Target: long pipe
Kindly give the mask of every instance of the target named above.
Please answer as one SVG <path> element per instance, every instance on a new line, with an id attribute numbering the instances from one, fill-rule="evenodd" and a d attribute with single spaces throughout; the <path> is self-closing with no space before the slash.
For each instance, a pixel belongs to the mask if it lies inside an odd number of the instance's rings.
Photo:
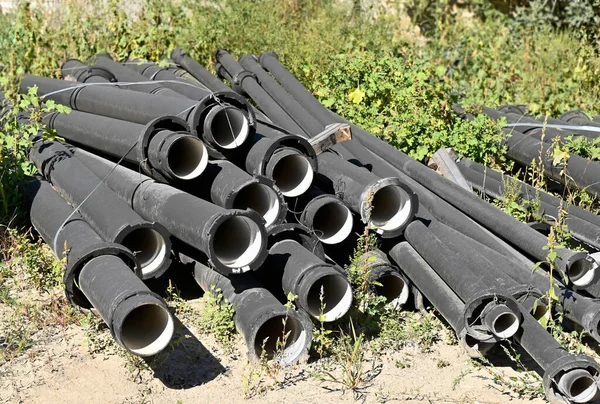
<path id="1" fill-rule="evenodd" d="M 68 114 L 54 112 L 44 115 L 42 122 L 48 127 L 56 130 L 59 136 L 82 146 L 102 152 L 117 158 L 123 158 L 129 162 L 140 166 L 146 174 L 161 180 L 188 180 L 198 177 L 204 170 L 208 162 L 208 154 L 204 145 L 197 137 L 189 135 L 186 122 L 174 116 L 157 118 L 146 125 L 142 125 L 78 111 L 73 111 Z"/>
<path id="2" fill-rule="evenodd" d="M 287 211 L 287 206 L 283 195 L 278 188 L 274 187 L 273 181 L 263 176 L 254 176 L 250 175 L 227 160 L 212 160 L 208 164 L 206 169 L 198 179 L 184 184 L 180 188 L 194 195 L 227 209 L 253 209 L 263 217 L 266 227 L 282 223 L 285 219 Z"/>
<path id="3" fill-rule="evenodd" d="M 105 242 L 65 200 L 46 181 L 35 179 L 27 185 L 27 196 L 30 202 L 30 216 L 33 225 L 48 245 L 52 247 L 57 257 L 62 258 L 66 255 L 66 266 L 63 278 L 67 298 L 73 306 L 85 309 L 95 308 L 108 326 L 115 340 L 128 351 L 140 356 L 152 356 L 164 349 L 171 340 L 174 329 L 174 321 L 164 301 L 149 289 L 138 277 L 141 271 L 131 251 L 118 244 Z"/>
<path id="4" fill-rule="evenodd" d="M 318 239 L 325 244 L 338 244 L 345 240 L 351 233 L 353 226 L 353 217 L 352 213 L 342 200 L 335 196 L 324 192 L 316 186 L 312 186 L 307 192 L 296 198 L 291 199 L 288 205 L 295 219 L 300 223 L 312 230 Z"/>
<path id="5" fill-rule="evenodd" d="M 167 185 L 159 183 L 144 175 L 113 163 L 80 149 L 73 149 L 74 156 L 81 161 L 100 178 L 104 178 L 113 170 L 105 181 L 108 186 L 142 216 L 161 223 L 176 237 L 192 248 L 201 251 L 208 259 L 214 269 L 224 274 L 245 272 L 259 267 L 267 256 L 267 235 L 261 216 L 254 211 L 228 210 Z"/>
<path id="6" fill-rule="evenodd" d="M 268 229 L 268 250 L 277 243 L 284 240 L 291 240 L 295 241 L 320 259 L 324 261 L 327 259 L 324 251 L 323 245 L 316 236 L 315 233 L 305 226 L 298 223 L 283 223 L 278 225 L 272 226 Z"/>
<path id="7" fill-rule="evenodd" d="M 284 297 L 291 293 L 297 296 L 297 305 L 314 318 L 329 322 L 337 320 L 346 314 L 352 304 L 352 292 L 351 287 L 342 270 L 333 265 L 326 263 L 294 240 L 283 240 L 274 244 L 269 251 L 269 256 L 264 265 L 255 273 L 258 279 L 277 295 Z M 321 296 L 323 300 L 322 305 L 320 300 Z"/>
<path id="8" fill-rule="evenodd" d="M 35 140 L 29 156 L 40 172 L 59 192 L 72 206 L 78 206 L 81 214 L 104 240 L 122 244 L 134 252 L 141 266 L 144 279 L 161 276 L 170 266 L 170 254 L 171 246 L 167 230 L 161 225 L 155 222 L 150 222 L 143 219 L 115 195 L 106 185 L 102 184 L 99 178 L 77 159 L 72 157 L 67 148 L 58 142 L 52 141 Z"/>
<path id="9" fill-rule="evenodd" d="M 88 66 L 76 59 L 69 59 L 61 65 L 61 74 L 63 79 L 69 81 L 75 81 L 85 83 L 97 83 L 116 82 L 117 80 L 114 75 L 104 68 L 99 66 Z"/>
<path id="10" fill-rule="evenodd" d="M 469 335 L 464 323 L 464 317 L 465 306 L 462 301 L 433 269 L 417 252 L 408 242 L 402 242 L 390 249 L 390 256 L 421 292 L 452 327 L 463 347 L 471 356 L 477 356 L 485 353 L 495 345 L 495 341 L 483 342 Z"/>
<path id="11" fill-rule="evenodd" d="M 283 366 L 291 365 L 308 357 L 308 353 L 312 340 L 312 323 L 308 317 L 301 312 L 286 307 L 280 302 L 250 274 L 243 274 L 231 277 L 224 276 L 214 271 L 199 261 L 191 258 L 187 255 L 179 254 L 181 262 L 192 266 L 195 280 L 204 291 L 209 291 L 213 285 L 221 290 L 222 294 L 230 303 L 235 311 L 234 318 L 235 326 L 245 339 L 249 358 L 254 361 L 258 361 L 264 355 L 269 359 L 274 359 Z"/>
<path id="12" fill-rule="evenodd" d="M 408 226 L 405 235 L 406 239 L 411 245 L 428 263 L 465 303 L 464 322 L 469 334 L 478 340 L 503 339 L 510 338 L 518 331 L 522 317 L 516 301 L 493 279 L 469 262 L 465 262 L 457 256 L 431 231 L 421 221 L 415 221 Z"/>
<path id="13" fill-rule="evenodd" d="M 25 93 L 34 85 L 38 87 L 38 94 L 79 111 L 92 113 L 141 124 L 146 124 L 158 117 L 176 115 L 187 121 L 193 134 L 199 137 L 216 152 L 220 149 L 229 150 L 243 146 L 255 131 L 255 117 L 244 98 L 234 92 L 212 93 L 199 102 L 178 98 L 151 95 L 134 91 L 126 91 L 102 85 L 79 86 L 67 81 L 29 75 L 25 75 L 20 86 L 20 92 Z"/>

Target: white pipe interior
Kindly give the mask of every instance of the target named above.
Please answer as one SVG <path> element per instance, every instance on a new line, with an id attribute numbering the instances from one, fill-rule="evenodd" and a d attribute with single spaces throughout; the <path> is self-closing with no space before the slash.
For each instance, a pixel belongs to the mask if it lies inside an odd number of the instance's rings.
<path id="1" fill-rule="evenodd" d="M 286 197 L 295 197 L 300 195 L 307 191 L 313 181 L 314 173 L 311 164 L 306 156 L 299 154 L 291 154 L 283 157 L 273 166 L 272 178 L 277 186 Z"/>
<path id="2" fill-rule="evenodd" d="M 596 270 L 598 269 L 598 265 L 594 259 L 592 263 L 586 259 L 582 258 L 572 263 L 568 270 L 568 276 L 570 281 L 575 285 L 580 287 L 584 287 L 589 285 L 595 280 L 596 274 Z"/>
<path id="3" fill-rule="evenodd" d="M 208 154 L 205 146 L 200 139 L 190 136 L 185 136 L 175 141 L 168 151 L 168 165 L 173 175 L 180 179 L 187 180 L 196 178 L 202 174 L 208 163 Z"/>
<path id="4" fill-rule="evenodd" d="M 211 123 L 211 131 L 215 142 L 221 147 L 227 149 L 233 149 L 238 147 L 243 144 L 249 135 L 249 123 L 245 114 L 240 109 L 229 107 L 214 107 L 220 109 L 214 113 Z"/>
<path id="5" fill-rule="evenodd" d="M 162 235 L 155 230 L 147 227 L 133 229 L 123 240 L 121 244 L 132 251 L 141 267 L 142 274 L 146 276 L 151 275 L 159 269 L 168 257 L 167 245 Z"/>
<path id="6" fill-rule="evenodd" d="M 281 207 L 278 195 L 273 188 L 266 185 L 257 183 L 251 183 L 242 189 L 235 198 L 233 205 L 233 209 L 240 209 L 244 210 L 248 208 L 253 209 L 261 215 L 265 221 L 265 226 L 269 226 L 275 222 L 279 215 Z"/>
<path id="7" fill-rule="evenodd" d="M 405 281 L 400 276 L 393 274 L 387 274 L 376 279 L 376 282 L 381 285 L 374 285 L 374 288 L 377 295 L 386 297 L 386 303 L 390 305 L 390 307 L 396 310 L 400 310 L 403 305 L 407 303 L 409 296 L 409 288 Z"/>
<path id="8" fill-rule="evenodd" d="M 312 228 L 315 234 L 323 244 L 337 244 L 345 240 L 351 233 L 353 225 L 353 217 L 350 209 L 341 203 L 331 202 L 324 205 L 318 210 L 314 216 L 312 224 Z"/>
<path id="9" fill-rule="evenodd" d="M 334 321 L 342 317 L 350 308 L 352 301 L 352 292 L 350 284 L 347 279 L 340 274 L 326 275 L 320 278 L 310 287 L 307 298 L 308 307 L 307 312 L 315 318 L 319 318 L 321 308 L 323 311 L 323 321 L 328 322 Z M 321 290 L 323 297 L 323 308 L 320 302 Z"/>
<path id="10" fill-rule="evenodd" d="M 394 185 L 389 185 L 381 188 L 374 193 L 371 205 L 372 207 L 370 220 L 372 224 L 383 231 L 392 231 L 405 225 L 410 216 L 411 208 L 412 203 L 408 194 L 401 187 Z"/>
<path id="11" fill-rule="evenodd" d="M 560 379 L 558 383 L 559 390 L 564 394 L 571 399 L 572 402 L 579 403 L 585 403 L 590 401 L 595 397 L 598 392 L 598 386 L 596 382 L 589 372 L 583 369 L 574 369 L 565 373 Z"/>
<path id="12" fill-rule="evenodd" d="M 167 309 L 157 304 L 145 304 L 135 308 L 128 314 L 123 322 L 121 333 L 121 339 L 125 347 L 133 353 L 142 356 L 151 356 L 157 354 L 167 346 L 171 340 L 174 330 L 174 322 L 172 317 Z"/>
<path id="13" fill-rule="evenodd" d="M 503 339 L 511 338 L 518 330 L 520 326 L 519 319 L 513 312 L 507 311 L 500 314 L 493 319 L 492 324 L 491 331 L 497 336 Z"/>
<path id="14" fill-rule="evenodd" d="M 231 268 L 242 268 L 252 263 L 262 251 L 262 245 L 263 241 L 261 237 L 259 225 L 250 218 L 242 216 L 232 216 L 221 223 L 214 235 L 213 241 L 214 251 L 218 260 L 223 264 Z"/>
<path id="15" fill-rule="evenodd" d="M 282 365 L 288 365 L 296 361 L 302 354 L 307 342 L 307 333 L 299 319 L 295 317 L 286 315 L 276 315 L 271 318 L 262 324 L 256 333 L 254 343 L 254 349 L 257 356 L 260 357 L 264 350 L 265 356 L 269 359 L 273 359 L 277 353 L 281 353 L 282 358 L 278 358 Z M 285 341 L 285 345 L 282 352 L 278 352 L 278 341 Z"/>

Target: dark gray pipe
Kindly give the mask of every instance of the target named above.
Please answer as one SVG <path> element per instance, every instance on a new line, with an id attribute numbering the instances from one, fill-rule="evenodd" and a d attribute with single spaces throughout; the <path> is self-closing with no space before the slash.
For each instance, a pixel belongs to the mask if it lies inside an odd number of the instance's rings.
<path id="1" fill-rule="evenodd" d="M 174 327 L 174 322 L 164 301 L 157 295 L 150 291 L 138 277 L 142 273 L 131 251 L 120 245 L 103 241 L 100 237 L 47 182 L 35 178 L 27 187 L 27 196 L 30 202 L 30 216 L 33 225 L 48 245 L 52 247 L 57 257 L 62 258 L 66 255 L 67 262 L 63 278 L 67 298 L 73 306 L 83 309 L 95 308 L 106 323 L 116 341 L 127 350 L 139 356 L 148 356 L 155 355 L 166 347 L 172 338 Z"/>
<path id="2" fill-rule="evenodd" d="M 128 203 L 142 216 L 162 223 L 175 237 L 206 255 L 213 268 L 223 274 L 238 273 L 258 268 L 266 258 L 267 234 L 260 215 L 253 210 L 243 211 L 225 209 L 167 185 L 158 183 L 146 176 L 121 166 L 114 167 L 113 163 L 79 149 L 73 149 L 74 156 L 81 161 L 100 178 L 105 178 L 110 171 L 114 170 L 105 183 L 118 195 Z"/>
<path id="3" fill-rule="evenodd" d="M 278 225 L 272 226 L 268 230 L 268 250 L 277 243 L 284 240 L 294 240 L 320 259 L 325 262 L 326 258 L 323 246 L 319 240 L 313 232 L 302 224 L 296 223 L 283 223 Z"/>
<path id="4" fill-rule="evenodd" d="M 109 71 L 117 80 L 117 82 L 140 83 L 133 85 L 119 85 L 119 88 L 123 89 L 164 96 L 179 98 L 181 98 L 180 94 L 158 83 L 151 83 L 145 84 L 149 81 L 142 75 L 127 68 L 121 64 L 114 61 L 110 55 L 106 54 L 97 54 L 88 60 L 89 64 L 101 67 Z"/>
<path id="5" fill-rule="evenodd" d="M 318 239 L 325 244 L 338 244 L 345 240 L 351 233 L 353 226 L 353 216 L 350 210 L 338 197 L 326 193 L 317 187 L 313 185 L 307 192 L 300 196 L 291 200 L 288 205 L 294 216 L 297 221 L 312 230 Z"/>
<path id="6" fill-rule="evenodd" d="M 58 135 L 70 141 L 88 148 L 94 149 L 117 158 L 125 157 L 124 160 L 140 166 L 145 173 L 162 181 L 188 180 L 198 177 L 204 170 L 208 161 L 208 153 L 203 143 L 196 137 L 190 135 L 188 131 L 189 127 L 182 119 L 174 116 L 167 116 L 155 119 L 146 125 L 142 125 L 78 111 L 73 111 L 68 114 L 53 112 L 45 115 L 42 122 L 48 127 L 57 131 Z"/>
<path id="7" fill-rule="evenodd" d="M 97 83 L 116 82 L 117 80 L 114 75 L 104 68 L 99 66 L 89 66 L 76 59 L 69 59 L 62 64 L 61 69 L 61 74 L 63 79 L 69 81 L 75 81 L 83 83 Z"/>
<path id="8" fill-rule="evenodd" d="M 180 258 L 182 262 L 193 266 L 195 279 L 202 289 L 209 291 L 213 285 L 221 290 L 223 295 L 233 307 L 235 312 L 234 319 L 236 328 L 244 338 L 248 349 L 248 355 L 251 360 L 257 361 L 262 357 L 263 349 L 267 359 L 275 359 L 280 365 L 285 366 L 307 359 L 312 340 L 312 321 L 303 313 L 286 307 L 280 302 L 250 274 L 243 274 L 231 277 L 221 275 L 200 262 L 180 253 Z M 279 345 L 285 340 L 285 345 L 282 350 Z"/>
<path id="9" fill-rule="evenodd" d="M 212 160 L 202 175 L 196 181 L 191 181 L 180 188 L 194 195 L 227 209 L 253 209 L 262 216 L 266 227 L 282 223 L 285 219 L 287 212 L 287 206 L 282 193 L 274 185 L 273 181 L 263 176 L 252 176 L 242 170 L 232 163 L 226 160 Z"/>
<path id="10" fill-rule="evenodd" d="M 464 318 L 465 306 L 462 301 L 423 258 L 406 242 L 401 242 L 390 250 L 390 256 L 400 268 L 410 279 L 450 325 L 454 330 L 461 344 L 470 356 L 478 356 L 487 352 L 495 345 L 495 342 L 482 342 L 468 334 L 467 330 L 464 325 Z"/>
<path id="11" fill-rule="evenodd" d="M 176 63 L 185 69 L 188 73 L 205 86 L 213 91 L 230 91 L 231 89 L 211 73 L 203 66 L 191 57 L 181 48 L 172 49 L 171 55 L 171 59 Z"/>
<path id="12" fill-rule="evenodd" d="M 384 252 L 376 248 L 372 248 L 358 259 L 359 265 L 363 266 L 365 271 L 369 274 L 368 279 L 371 291 L 378 296 L 382 296 L 386 298 L 386 303 L 391 309 L 400 310 L 408 302 L 410 295 L 410 285 L 407 279 L 396 266 L 392 264 Z"/>
<path id="13" fill-rule="evenodd" d="M 199 102 L 178 98 L 150 95 L 134 91 L 125 91 L 100 85 L 79 87 L 67 81 L 29 75 L 26 75 L 21 82 L 20 92 L 26 93 L 29 87 L 38 85 L 38 94 L 76 110 L 142 124 L 146 124 L 158 117 L 176 115 L 187 121 L 193 134 L 201 138 L 214 154 L 218 149 L 229 150 L 242 146 L 251 138 L 255 130 L 255 117 L 244 98 L 233 92 L 212 93 Z"/>
<path id="14" fill-rule="evenodd" d="M 269 256 L 262 268 L 256 272 L 256 276 L 263 284 L 268 285 L 271 291 L 284 297 L 291 293 L 297 296 L 297 305 L 314 318 L 319 319 L 322 308 L 322 321 L 329 322 L 337 320 L 346 314 L 352 304 L 352 292 L 351 287 L 342 270 L 323 261 L 294 240 L 283 240 L 271 245 L 269 252 Z M 323 308 L 320 301 L 322 291 Z"/>
<path id="15" fill-rule="evenodd" d="M 303 130 L 296 123 L 285 111 L 261 86 L 257 81 L 257 77 L 252 73 L 246 70 L 224 49 L 219 49 L 216 54 L 216 59 L 219 65 L 216 72 L 222 77 L 228 79 L 232 84 L 233 89 L 240 94 L 246 95 L 255 101 L 256 103 L 275 124 L 283 127 L 293 133 L 302 134 Z"/>
<path id="16" fill-rule="evenodd" d="M 484 275 L 479 268 L 473 267 L 471 262 L 464 262 L 458 257 L 420 221 L 415 221 L 408 226 L 404 235 L 411 245 L 434 269 L 438 274 L 454 291 L 465 303 L 464 323 L 468 334 L 479 340 L 486 341 L 510 338 L 518 331 L 521 318 L 520 310 L 516 301 L 493 279 Z"/>
<path id="17" fill-rule="evenodd" d="M 37 140 L 33 144 L 29 157 L 36 166 L 38 170 L 59 192 L 72 206 L 79 206 L 79 212 L 94 229 L 104 240 L 121 244 L 133 251 L 142 269 L 143 279 L 160 276 L 167 270 L 170 264 L 170 254 L 171 246 L 167 230 L 161 224 L 148 222 L 143 219 L 122 201 L 83 164 L 77 159 L 73 158 L 67 148 L 58 142 Z"/>

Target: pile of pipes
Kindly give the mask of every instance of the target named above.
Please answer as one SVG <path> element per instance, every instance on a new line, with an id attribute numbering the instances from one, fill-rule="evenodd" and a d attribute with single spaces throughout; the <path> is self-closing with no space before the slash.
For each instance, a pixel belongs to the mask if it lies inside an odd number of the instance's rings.
<path id="1" fill-rule="evenodd" d="M 28 189 L 33 225 L 59 257 L 67 253 L 66 292 L 74 306 L 97 309 L 120 344 L 137 355 L 154 355 L 166 346 L 173 332 L 173 320 L 163 301 L 146 287 L 143 280 L 163 275 L 174 260 L 192 267 L 196 281 L 205 290 L 216 284 L 235 308 L 235 325 L 246 341 L 250 357 L 256 358 L 264 349 L 271 358 L 277 353 L 277 339 L 288 333 L 280 362 L 287 365 L 305 357 L 311 344 L 312 318 L 334 321 L 342 317 L 352 305 L 352 291 L 344 270 L 360 233 L 367 227 L 380 238 L 380 246 L 366 261 L 373 290 L 398 310 L 409 300 L 409 290 L 444 317 L 470 355 L 482 355 L 500 340 L 514 339 L 540 366 L 548 399 L 584 403 L 597 397 L 600 366 L 588 356 L 569 354 L 538 321 L 549 313 L 549 287 L 559 300 L 551 306 L 600 342 L 600 291 L 598 263 L 587 253 L 558 247 L 552 267 L 557 278 L 550 282 L 547 263 L 533 272 L 534 263 L 548 259 L 547 237 L 322 106 L 296 78 L 279 63 L 276 53 L 242 56 L 236 61 L 226 50 L 217 51 L 216 72 L 232 84 L 229 88 L 181 49 L 171 52 L 171 68 L 132 60 L 117 62 L 107 55 L 98 55 L 87 64 L 71 59 L 62 66 L 64 81 L 28 75 L 21 82 L 21 93 L 36 85 L 39 96 L 73 108 L 70 114 L 49 113 L 43 119 L 64 141 L 35 138 L 30 157 L 43 177 L 32 180 Z M 289 293 L 296 295 L 296 311 L 283 306 Z"/>

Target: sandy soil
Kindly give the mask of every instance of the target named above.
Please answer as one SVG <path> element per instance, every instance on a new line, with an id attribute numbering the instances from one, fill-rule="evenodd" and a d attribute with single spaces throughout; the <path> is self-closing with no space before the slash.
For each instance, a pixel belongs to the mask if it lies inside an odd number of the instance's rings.
<path id="1" fill-rule="evenodd" d="M 179 323 L 174 345 L 153 361 L 140 361 L 137 365 L 111 348 L 91 354 L 85 330 L 77 324 L 66 327 L 52 326 L 35 334 L 33 347 L 9 362 L 0 365 L 0 402 L 17 403 L 227 403 L 244 401 L 266 403 L 318 403 L 359 402 L 370 403 L 419 401 L 441 403 L 497 403 L 526 401 L 533 404 L 544 400 L 520 400 L 492 381 L 492 377 L 486 370 L 475 366 L 459 347 L 438 342 L 429 353 L 422 353 L 418 346 L 384 354 L 381 358 L 370 358 L 364 365 L 366 369 L 376 367 L 377 375 L 356 394 L 350 391 L 343 392 L 338 385 L 318 382 L 313 375 L 319 363 L 299 364 L 278 377 L 284 383 L 276 384 L 269 380 L 253 390 L 258 378 L 249 378 L 254 367 L 248 365 L 243 354 L 227 355 L 210 336 L 200 335 Z M 508 362 L 496 364 L 494 372 L 504 372 L 508 377 L 517 375 Z M 107 342 L 110 338 L 106 329 L 100 336 Z M 263 391 L 251 399 L 245 399 L 245 395 Z M 240 352 L 244 349 L 241 339 L 236 342 Z"/>

